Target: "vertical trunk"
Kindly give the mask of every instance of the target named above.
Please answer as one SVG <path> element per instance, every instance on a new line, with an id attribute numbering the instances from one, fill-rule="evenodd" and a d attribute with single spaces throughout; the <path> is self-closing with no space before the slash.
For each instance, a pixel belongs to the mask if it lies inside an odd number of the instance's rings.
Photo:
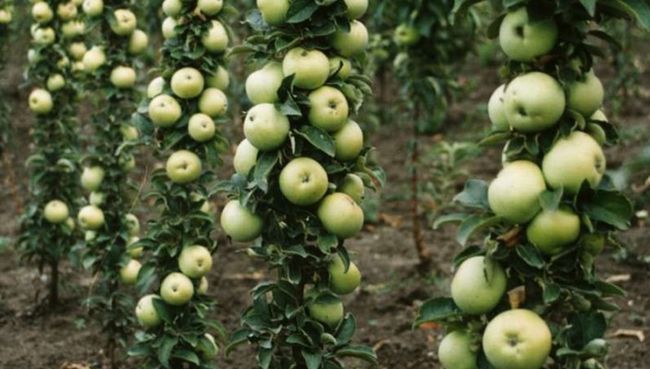
<path id="1" fill-rule="evenodd" d="M 58 260 L 51 260 L 50 263 L 51 273 L 51 277 L 49 289 L 49 304 L 50 308 L 54 308 L 57 306 L 59 301 L 58 296 L 59 272 Z"/>
<path id="2" fill-rule="evenodd" d="M 10 161 L 8 147 L 5 147 L 4 150 L 8 150 L 2 153 L 2 157 L 3 165 L 7 173 L 6 178 L 6 182 L 7 186 L 10 190 L 12 198 L 14 202 L 15 210 L 16 214 L 22 214 L 22 201 L 19 195 L 19 191 L 17 186 L 15 173 L 12 165 Z"/>
<path id="3" fill-rule="evenodd" d="M 412 235 L 414 243 L 418 256 L 421 267 L 426 267 L 430 265 L 431 261 L 431 254 L 424 242 L 424 237 L 422 232 L 419 214 L 419 171 L 418 122 L 420 115 L 420 106 L 416 103 L 414 114 L 414 119 L 412 123 L 412 127 L 411 170 L 411 204 L 412 226 Z"/>

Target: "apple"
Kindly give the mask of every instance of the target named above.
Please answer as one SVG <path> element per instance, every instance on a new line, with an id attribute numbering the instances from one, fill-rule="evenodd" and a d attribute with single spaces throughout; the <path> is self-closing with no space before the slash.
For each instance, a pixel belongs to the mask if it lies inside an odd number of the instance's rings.
<path id="1" fill-rule="evenodd" d="M 124 223 L 127 230 L 127 233 L 131 236 L 136 236 L 139 234 L 140 230 L 140 223 L 137 217 L 133 214 L 130 213 L 125 215 Z"/>
<path id="2" fill-rule="evenodd" d="M 120 89 L 126 89 L 131 88 L 135 85 L 136 79 L 136 72 L 133 68 L 125 66 L 117 66 L 111 71 L 110 80 L 112 84 L 116 87 Z"/>
<path id="3" fill-rule="evenodd" d="M 140 270 L 142 266 L 140 262 L 134 259 L 130 259 L 129 262 L 120 269 L 120 278 L 122 282 L 126 285 L 134 285 L 137 281 L 138 275 Z"/>
<path id="4" fill-rule="evenodd" d="M 174 125 L 180 118 L 182 114 L 182 110 L 180 104 L 171 96 L 164 94 L 154 97 L 149 104 L 148 109 L 149 117 L 154 125 L 160 127 L 169 127 Z"/>
<path id="5" fill-rule="evenodd" d="M 215 123 L 211 117 L 205 114 L 201 113 L 197 113 L 192 116 L 189 120 L 188 127 L 188 133 L 192 139 L 198 142 L 204 142 L 208 141 L 214 137 L 216 129 Z"/>
<path id="6" fill-rule="evenodd" d="M 349 196 L 343 193 L 335 192 L 325 197 L 320 204 L 317 211 L 318 217 L 327 231 L 342 239 L 353 237 L 361 231 L 364 223 L 364 216 L 363 211 L 355 201 Z"/>
<path id="7" fill-rule="evenodd" d="M 72 231 L 75 230 L 76 226 L 76 224 L 73 218 L 72 217 L 68 217 L 65 221 L 64 224 L 68 229 L 68 230 Z"/>
<path id="8" fill-rule="evenodd" d="M 580 217 L 572 210 L 568 207 L 563 207 L 553 210 L 544 210 L 537 215 L 527 227 L 526 232 L 528 240 L 541 251 L 548 255 L 554 255 L 563 251 L 565 247 L 570 245 L 579 239 L 581 226 Z"/>
<path id="9" fill-rule="evenodd" d="M 471 336 L 467 331 L 461 330 L 456 330 L 447 334 L 440 343 L 438 350 L 438 357 L 441 364 L 444 369 L 477 369 L 477 351 L 473 344 Z"/>
<path id="10" fill-rule="evenodd" d="M 133 245 L 140 241 L 140 238 L 136 236 L 130 236 L 127 242 L 127 254 L 132 258 L 138 258 L 142 256 L 144 252 L 144 251 L 143 247 L 135 247 L 131 246 Z"/>
<path id="11" fill-rule="evenodd" d="M 159 76 L 152 80 L 149 84 L 147 88 L 147 97 L 151 99 L 163 93 L 166 82 L 165 82 L 164 78 Z"/>
<path id="12" fill-rule="evenodd" d="M 555 125 L 564 113 L 566 105 L 566 97 L 561 85 L 552 77 L 542 72 L 530 72 L 516 78 L 509 83 L 505 91 L 504 106 L 506 120 L 514 130 L 527 133 L 539 132 Z"/>
<path id="13" fill-rule="evenodd" d="M 499 42 L 502 49 L 507 56 L 514 60 L 524 62 L 529 62 L 549 52 L 555 47 L 558 37 L 558 29 L 555 21 L 551 18 L 543 20 L 530 20 L 526 7 L 522 6 L 518 10 L 508 13 L 503 20 L 500 26 L 499 35 Z"/>
<path id="14" fill-rule="evenodd" d="M 171 17 L 166 17 L 168 18 L 165 18 L 162 24 L 162 33 L 164 38 L 166 39 L 170 39 L 175 37 L 177 33 L 176 30 L 177 24 L 178 26 L 176 19 L 175 19 Z"/>
<path id="15" fill-rule="evenodd" d="M 361 285 L 361 274 L 357 266 L 351 261 L 347 270 L 343 261 L 340 256 L 336 255 L 330 262 L 328 266 L 329 280 L 329 286 L 332 291 L 337 294 L 342 295 L 348 294 L 353 292 Z"/>
<path id="16" fill-rule="evenodd" d="M 524 309 L 516 309 L 500 313 L 489 322 L 484 332 L 482 342 L 483 350 L 490 364 L 497 369 L 539 369 L 544 365 L 551 351 L 552 337 L 551 333 L 546 322 L 533 311 Z"/>
<path id="17" fill-rule="evenodd" d="M 102 183 L 105 176 L 105 172 L 103 168 L 99 166 L 93 166 L 84 168 L 81 177 L 81 185 L 85 190 L 92 191 L 96 191 L 100 188 Z"/>
<path id="18" fill-rule="evenodd" d="M 188 303 L 192 298 L 194 294 L 194 287 L 192 281 L 182 273 L 174 272 L 165 277 L 161 284 L 160 293 L 163 300 L 170 305 L 179 306 Z"/>
<path id="19" fill-rule="evenodd" d="M 68 58 L 65 56 L 63 56 L 56 64 L 59 69 L 65 69 L 69 66 L 70 62 Z"/>
<path id="20" fill-rule="evenodd" d="M 64 38 L 70 39 L 84 34 L 85 30 L 85 23 L 81 21 L 68 21 L 62 25 L 61 29 L 62 35 L 63 33 Z"/>
<path id="21" fill-rule="evenodd" d="M 101 192 L 91 192 L 90 196 L 89 197 L 89 205 L 93 205 L 98 207 L 104 204 L 106 199 L 106 194 Z"/>
<path id="22" fill-rule="evenodd" d="M 41 89 L 35 89 L 30 93 L 29 100 L 29 104 L 30 110 L 39 115 L 50 113 L 53 109 L 53 102 L 51 94 L 47 90 Z"/>
<path id="23" fill-rule="evenodd" d="M 139 132 L 137 128 L 131 125 L 127 124 L 122 124 L 120 127 L 120 131 L 124 140 L 127 141 L 136 141 L 139 137 Z"/>
<path id="24" fill-rule="evenodd" d="M 85 14 L 90 17 L 95 17 L 100 15 L 103 13 L 104 5 L 103 0 L 84 0 L 82 5 L 82 9 Z"/>
<path id="25" fill-rule="evenodd" d="M 49 223 L 56 224 L 64 223 L 69 216 L 69 210 L 67 205 L 63 201 L 59 200 L 50 200 L 45 206 L 43 212 L 45 218 Z"/>
<path id="26" fill-rule="evenodd" d="M 216 88 L 223 91 L 227 90 L 230 84 L 230 78 L 227 70 L 223 66 L 218 66 L 217 70 L 210 74 L 206 78 L 206 86 L 209 87 Z"/>
<path id="27" fill-rule="evenodd" d="M 355 122 L 349 119 L 346 124 L 337 132 L 332 135 L 335 142 L 335 158 L 342 161 L 348 161 L 356 159 L 363 149 L 363 133 L 359 125 Z"/>
<path id="28" fill-rule="evenodd" d="M 256 4 L 265 22 L 271 25 L 277 25 L 283 23 L 286 19 L 290 4 L 289 0 L 257 0 Z"/>
<path id="29" fill-rule="evenodd" d="M 48 77 L 46 85 L 48 90 L 52 92 L 58 91 L 65 87 L 66 83 L 65 79 L 64 78 L 61 74 L 57 73 L 56 73 L 54 74 L 53 74 Z"/>
<path id="30" fill-rule="evenodd" d="M 197 293 L 200 295 L 205 295 L 207 292 L 209 285 L 208 279 L 204 276 L 200 279 L 198 290 L 197 288 Z"/>
<path id="31" fill-rule="evenodd" d="M 183 4 L 181 0 L 164 0 L 162 4 L 162 9 L 164 14 L 169 17 L 175 17 L 179 16 L 182 10 Z"/>
<path id="32" fill-rule="evenodd" d="M 457 306 L 466 314 L 477 315 L 484 314 L 489 312 L 496 307 L 506 291 L 507 283 L 506 275 L 503 269 L 499 263 L 483 256 L 474 256 L 463 261 L 454 275 L 451 285 L 451 292 L 452 298 Z"/>
<path id="33" fill-rule="evenodd" d="M 11 10 L 7 9 L 0 9 L 0 25 L 4 25 L 8 24 L 12 21 L 13 17 Z"/>
<path id="34" fill-rule="evenodd" d="M 215 358 L 218 354 L 219 352 L 219 348 L 214 338 L 211 334 L 207 333 L 206 332 L 204 336 L 208 342 L 208 347 L 201 346 L 200 345 L 199 350 L 204 358 L 207 360 L 211 360 Z"/>
<path id="35" fill-rule="evenodd" d="M 119 157 L 118 162 L 122 170 L 128 172 L 134 169 L 136 165 L 134 156 L 131 154 L 124 154 L 124 153 Z"/>
<path id="36" fill-rule="evenodd" d="M 181 272 L 191 278 L 199 278 L 204 276 L 211 270 L 213 262 L 212 256 L 209 250 L 203 246 L 195 245 L 183 248 L 183 249 L 178 258 L 178 265 Z"/>
<path id="37" fill-rule="evenodd" d="M 344 0 L 347 8 L 347 14 L 349 19 L 358 19 L 362 17 L 366 12 L 368 8 L 368 0 Z"/>
<path id="38" fill-rule="evenodd" d="M 82 61 L 77 61 L 72 64 L 71 69 L 73 73 L 82 73 L 85 71 L 85 67 Z"/>
<path id="39" fill-rule="evenodd" d="M 368 45 L 368 32 L 364 24 L 357 20 L 353 20 L 350 24 L 350 28 L 349 32 L 340 29 L 336 31 L 332 37 L 332 45 L 339 54 L 345 57 L 349 57 L 354 56 L 364 51 Z"/>
<path id="40" fill-rule="evenodd" d="M 208 201 L 204 201 L 200 209 L 203 213 L 210 214 L 212 213 L 212 206 L 210 202 Z"/>
<path id="41" fill-rule="evenodd" d="M 237 200 L 230 200 L 223 209 L 220 219 L 221 227 L 227 235 L 235 241 L 244 242 L 252 241 L 261 234 L 263 225 L 263 219 L 259 216 L 255 214 L 245 207 Z"/>
<path id="42" fill-rule="evenodd" d="M 338 191 L 348 195 L 360 205 L 364 197 L 365 191 L 365 187 L 362 179 L 358 175 L 351 173 L 347 173 L 342 182 L 338 187 Z"/>
<path id="43" fill-rule="evenodd" d="M 149 38 L 147 34 L 142 30 L 136 29 L 130 36 L 128 49 L 129 53 L 135 55 L 140 54 L 146 50 L 148 46 L 149 42 Z"/>
<path id="44" fill-rule="evenodd" d="M 88 230 L 90 231 L 84 231 L 84 238 L 85 242 L 90 242 L 94 240 L 97 236 L 97 232 Z"/>
<path id="45" fill-rule="evenodd" d="M 34 42 L 38 45 L 51 45 L 56 40 L 56 36 L 54 30 L 50 27 L 45 28 L 39 28 L 34 31 Z"/>
<path id="46" fill-rule="evenodd" d="M 420 34 L 419 30 L 415 27 L 411 25 L 407 24 L 401 24 L 395 29 L 393 37 L 394 42 L 397 46 L 406 47 L 414 45 L 418 43 L 420 39 Z"/>
<path id="47" fill-rule="evenodd" d="M 173 182 L 182 184 L 191 182 L 199 178 L 202 172 L 202 163 L 200 158 L 195 154 L 186 150 L 180 150 L 173 153 L 168 159 L 166 165 L 166 172 L 168 176 Z"/>
<path id="48" fill-rule="evenodd" d="M 198 102 L 199 111 L 213 118 L 225 115 L 228 108 L 228 101 L 227 97 L 224 92 L 216 88 L 207 88 L 201 95 Z"/>
<path id="49" fill-rule="evenodd" d="M 347 100 L 344 94 L 334 87 L 327 86 L 323 86 L 310 93 L 308 97 L 309 101 L 309 113 L 308 117 L 310 124 L 328 132 L 335 132 L 340 130 L 348 121 L 349 108 Z"/>
<path id="50" fill-rule="evenodd" d="M 307 157 L 300 157 L 292 160 L 282 169 L 279 178 L 279 185 L 282 193 L 288 201 L 296 205 L 303 206 L 311 205 L 317 202 L 324 196 L 327 191 L 329 182 L 327 173 L 323 167 L 316 161 Z"/>
<path id="51" fill-rule="evenodd" d="M 33 5 L 31 11 L 32 17 L 36 22 L 41 23 L 46 23 L 52 20 L 54 16 L 53 11 L 50 6 L 47 2 L 38 2 Z"/>
<path id="52" fill-rule="evenodd" d="M 135 311 L 137 319 L 140 325 L 146 328 L 152 328 L 158 326 L 162 321 L 160 317 L 155 308 L 153 301 L 155 299 L 160 299 L 159 295 L 151 294 L 143 297 L 138 301 Z"/>
<path id="53" fill-rule="evenodd" d="M 82 60 L 84 56 L 87 51 L 86 45 L 82 42 L 72 42 L 68 48 L 68 52 L 73 59 L 78 61 Z"/>
<path id="54" fill-rule="evenodd" d="M 540 210 L 539 197 L 546 189 L 546 185 L 544 177 L 539 167 L 533 162 L 523 160 L 520 160 L 509 163 L 507 163 L 490 185 L 488 191 L 488 201 L 491 209 L 496 215 L 516 224 L 525 223 L 532 219 Z"/>
<path id="55" fill-rule="evenodd" d="M 589 134 L 579 131 L 575 131 L 568 136 L 558 140 L 544 157 L 542 165 L 544 176 L 551 187 L 555 189 L 563 187 L 566 192 L 572 194 L 576 194 L 584 181 L 588 181 L 591 187 L 595 188 L 600 182 L 606 169 L 606 159 L 600 145 Z"/>
<path id="56" fill-rule="evenodd" d="M 602 106 L 604 98 L 604 88 L 602 83 L 592 70 L 583 75 L 583 79 L 572 82 L 568 86 L 568 108 L 577 112 L 586 117 L 591 117 Z"/>
<path id="57" fill-rule="evenodd" d="M 113 14 L 116 22 L 111 22 L 111 29 L 114 33 L 118 35 L 123 36 L 129 35 L 133 33 L 137 26 L 137 19 L 135 15 L 131 10 L 127 9 L 119 9 L 115 10 Z"/>
<path id="58" fill-rule="evenodd" d="M 352 65 L 349 59 L 338 56 L 329 59 L 330 66 L 330 70 L 329 77 L 337 76 L 343 80 L 347 80 L 350 75 L 352 71 Z"/>
<path id="59" fill-rule="evenodd" d="M 229 37 L 227 32 L 224 26 L 220 22 L 216 20 L 212 20 L 210 29 L 202 36 L 201 41 L 206 50 L 210 52 L 219 53 L 225 51 L 229 43 Z"/>
<path id="60" fill-rule="evenodd" d="M 251 169 L 255 166 L 259 150 L 254 146 L 247 139 L 243 139 L 237 147 L 233 160 L 233 165 L 236 172 L 237 173 L 243 176 L 247 176 Z"/>
<path id="61" fill-rule="evenodd" d="M 281 86 L 284 77 L 281 64 L 276 62 L 270 62 L 261 69 L 250 74 L 246 81 L 245 87 L 246 93 L 249 99 L 253 104 L 270 103 L 276 103 L 279 99 L 277 92 Z"/>
<path id="62" fill-rule="evenodd" d="M 507 120 L 504 103 L 505 95 L 505 89 L 507 85 L 503 84 L 496 89 L 491 96 L 488 103 L 488 113 L 492 126 L 495 131 L 506 131 L 510 129 L 510 126 Z"/>
<path id="63" fill-rule="evenodd" d="M 311 90 L 315 89 L 323 85 L 327 80 L 329 76 L 329 60 L 325 54 L 318 50 L 309 50 L 302 48 L 292 48 L 285 56 L 282 63 L 283 72 L 284 76 L 294 76 L 293 85 L 299 88 Z"/>
<path id="64" fill-rule="evenodd" d="M 77 15 L 78 14 L 77 7 L 72 1 L 65 3 L 59 3 L 57 7 L 57 16 L 63 21 L 68 21 L 74 19 Z"/>
<path id="65" fill-rule="evenodd" d="M 582 237 L 581 244 L 585 251 L 594 256 L 599 255 L 604 249 L 606 245 L 606 237 L 602 234 L 587 234 Z"/>
<path id="66" fill-rule="evenodd" d="M 607 135 L 605 131 L 602 126 L 593 122 L 602 122 L 607 123 L 608 119 L 606 115 L 600 110 L 599 110 L 591 116 L 590 121 L 587 125 L 586 129 L 589 134 L 594 138 L 599 145 L 604 145 L 607 141 Z"/>
<path id="67" fill-rule="evenodd" d="M 171 88 L 175 95 L 181 98 L 186 99 L 194 98 L 200 95 L 204 88 L 205 83 L 201 72 L 194 68 L 187 67 L 177 70 L 173 75 L 171 81 Z"/>
<path id="68" fill-rule="evenodd" d="M 268 103 L 264 103 L 255 106 L 249 110 L 246 116 L 244 124 L 244 132 L 247 140 L 259 150 L 266 151 L 275 149 L 283 145 L 287 138 L 289 133 L 290 127 L 289 119 L 272 104 Z"/>
<path id="69" fill-rule="evenodd" d="M 33 49 L 29 49 L 27 55 L 28 61 L 30 64 L 34 64 L 37 63 L 42 60 L 42 56 L 35 50 Z"/>
<path id="70" fill-rule="evenodd" d="M 92 205 L 87 205 L 80 209 L 78 214 L 77 219 L 82 228 L 86 230 L 97 230 L 103 226 L 105 221 L 104 215 L 101 209 L 96 206 Z"/>
<path id="71" fill-rule="evenodd" d="M 332 328 L 336 327 L 342 319 L 344 314 L 344 307 L 342 301 L 337 297 L 330 295 L 323 295 L 318 297 L 307 305 L 308 313 L 311 318 L 324 324 Z"/>
<path id="72" fill-rule="evenodd" d="M 82 60 L 86 71 L 92 73 L 96 71 L 99 68 L 106 63 L 106 55 L 102 48 L 94 46 L 84 55 Z"/>
<path id="73" fill-rule="evenodd" d="M 218 14 L 223 8 L 223 0 L 198 0 L 197 7 L 201 12 L 207 15 L 212 16 Z"/>

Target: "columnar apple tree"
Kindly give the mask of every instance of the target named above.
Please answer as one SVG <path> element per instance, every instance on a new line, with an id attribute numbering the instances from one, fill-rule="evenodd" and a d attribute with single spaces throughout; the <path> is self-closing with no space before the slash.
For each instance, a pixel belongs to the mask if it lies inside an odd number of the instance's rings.
<path id="1" fill-rule="evenodd" d="M 75 222 L 72 216 L 76 211 L 80 194 L 78 167 L 78 134 L 76 128 L 77 88 L 67 50 L 72 40 L 83 35 L 83 23 L 79 21 L 77 5 L 72 2 L 53 0 L 33 2 L 31 13 L 34 22 L 31 29 L 32 45 L 28 55 L 29 63 L 26 75 L 31 89 L 28 101 L 30 109 L 36 117 L 32 130 L 33 150 L 27 162 L 30 170 L 30 201 L 22 220 L 19 244 L 23 258 L 37 260 L 41 272 L 46 265 L 51 268 L 49 299 L 50 305 L 55 305 L 58 299 L 59 261 L 66 257 L 75 242 Z"/>
<path id="2" fill-rule="evenodd" d="M 5 74 L 6 53 L 11 29 L 10 29 L 13 18 L 14 9 L 13 6 L 13 1 L 4 0 L 0 0 L 0 73 Z M 0 155 L 4 155 L 5 145 L 7 144 L 9 128 L 9 106 L 4 98 L 4 91 L 0 91 Z"/>
<path id="3" fill-rule="evenodd" d="M 128 180 L 128 172 L 136 166 L 132 152 L 139 135 L 138 131 L 130 122 L 130 118 L 137 105 L 139 97 L 136 88 L 136 55 L 143 53 L 147 48 L 148 36 L 136 27 L 138 22 L 129 0 L 85 0 L 82 5 L 88 31 L 87 41 L 93 45 L 83 54 L 75 49 L 86 50 L 85 44 L 79 43 L 69 49 L 82 64 L 80 68 L 86 73 L 86 91 L 93 91 L 95 111 L 90 118 L 94 134 L 88 142 L 88 152 L 83 158 L 83 168 L 80 179 L 81 185 L 89 195 L 87 205 L 81 208 L 78 215 L 78 222 L 85 232 L 85 246 L 82 251 L 82 264 L 96 275 L 88 302 L 91 311 L 100 322 L 107 337 L 107 354 L 113 366 L 116 366 L 115 347 L 126 345 L 132 328 L 134 303 L 131 295 L 120 288 L 120 284 L 129 285 L 135 283 L 141 263 L 137 261 L 142 249 L 127 250 L 128 245 L 138 240 L 139 230 L 139 220 L 130 212 L 134 204 L 134 193 L 138 186 Z"/>
<path id="4" fill-rule="evenodd" d="M 206 294 L 208 286 L 206 275 L 211 269 L 217 245 L 211 236 L 214 226 L 214 220 L 209 201 L 213 193 L 214 173 L 210 170 L 220 163 L 220 153 L 227 147 L 219 126 L 223 124 L 227 112 L 228 100 L 224 92 L 229 82 L 224 55 L 229 43 L 229 36 L 224 17 L 235 12 L 232 6 L 219 0 L 165 0 L 161 7 L 167 17 L 163 23 L 163 34 L 166 40 L 162 48 L 161 75 L 150 83 L 147 95 L 133 121 L 143 134 L 143 140 L 155 148 L 155 157 L 165 163 L 152 172 L 150 197 L 160 210 L 159 216 L 149 222 L 149 228 L 145 237 L 128 248 L 132 252 L 141 248 L 150 256 L 139 272 L 137 284 L 143 294 L 154 289 L 139 300 L 135 311 L 137 319 L 144 330 L 136 334 L 137 343 L 130 350 L 130 355 L 143 358 L 143 368 L 212 368 L 211 360 L 219 353 L 213 334 L 224 335 L 219 323 L 207 317 L 213 302 Z"/>
<path id="5" fill-rule="evenodd" d="M 542 368 L 603 368 L 607 347 L 604 335 L 607 328 L 607 313 L 617 309 L 610 299 L 623 293 L 619 287 L 605 281 L 598 275 L 595 260 L 606 245 L 617 245 L 615 233 L 628 227 L 632 209 L 630 202 L 615 189 L 605 173 L 606 163 L 603 147 L 617 143 L 616 130 L 602 111 L 604 99 L 603 85 L 597 76 L 598 58 L 604 54 L 597 40 L 615 42 L 598 24 L 619 17 L 638 17 L 648 26 L 648 6 L 632 1 L 604 1 L 588 2 L 575 0 L 547 2 L 529 1 L 502 1 L 502 15 L 489 28 L 491 36 L 497 37 L 508 61 L 503 70 L 504 85 L 498 87 L 489 102 L 489 117 L 494 129 L 484 143 L 504 143 L 503 168 L 490 184 L 472 179 L 457 199 L 472 212 L 449 215 L 448 220 L 461 220 L 458 238 L 463 245 L 478 230 L 488 230 L 483 245 L 466 247 L 454 260 L 457 268 L 451 284 L 451 298 L 434 298 L 423 305 L 417 322 L 436 321 L 443 323 L 449 330 L 439 347 L 439 359 L 445 368 L 537 369 Z M 460 8 L 475 2 L 465 1 Z"/>
<path id="6" fill-rule="evenodd" d="M 254 64 L 258 69 L 247 77 L 246 92 L 252 106 L 247 112 L 244 124 L 245 139 L 238 145 L 234 159 L 235 174 L 229 183 L 232 198 L 223 209 L 220 220 L 223 230 L 233 241 L 250 242 L 249 255 L 263 259 L 278 276 L 275 280 L 263 282 L 252 290 L 253 304 L 241 317 L 242 328 L 232 335 L 230 347 L 249 342 L 256 346 L 259 368 L 343 368 L 343 357 L 353 356 L 372 362 L 377 358 L 371 348 L 353 343 L 356 322 L 353 315 L 345 312 L 342 297 L 358 290 L 362 275 L 344 246 L 345 240 L 357 236 L 364 225 L 364 215 L 359 205 L 366 187 L 379 185 L 383 178 L 381 170 L 370 165 L 361 127 L 351 118 L 361 107 L 365 95 L 371 93 L 368 78 L 361 74 L 368 37 L 367 29 L 359 19 L 367 11 L 368 1 L 335 0 L 323 1 L 309 0 L 283 1 L 257 0 L 257 8 L 246 19 L 255 32 L 239 50 L 251 53 Z"/>

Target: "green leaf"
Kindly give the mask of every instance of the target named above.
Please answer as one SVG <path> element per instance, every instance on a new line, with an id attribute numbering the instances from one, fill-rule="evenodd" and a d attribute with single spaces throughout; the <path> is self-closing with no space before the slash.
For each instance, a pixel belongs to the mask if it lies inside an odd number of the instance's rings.
<path id="1" fill-rule="evenodd" d="M 158 359 L 161 364 L 164 368 L 169 368 L 169 361 L 172 352 L 174 348 L 178 342 L 178 338 L 171 336 L 166 336 L 162 339 L 162 343 L 158 350 Z"/>
<path id="2" fill-rule="evenodd" d="M 502 217 L 487 215 L 472 215 L 465 219 L 461 224 L 458 230 L 456 238 L 457 242 L 462 245 L 465 246 L 471 237 L 478 232 L 482 230 L 498 224 L 502 221 Z"/>
<path id="3" fill-rule="evenodd" d="M 258 360 L 259 367 L 263 369 L 267 369 L 269 368 L 272 361 L 272 353 L 273 353 L 272 349 L 268 349 L 262 348 L 258 350 L 257 360 Z"/>
<path id="4" fill-rule="evenodd" d="M 646 1 L 642 0 L 609 0 L 608 5 L 616 7 L 621 10 L 625 11 L 638 21 L 641 26 L 647 30 L 650 30 L 650 5 Z"/>
<path id="5" fill-rule="evenodd" d="M 265 152 L 261 152 L 257 160 L 254 170 L 254 180 L 258 188 L 260 188 L 265 194 L 268 190 L 268 177 L 272 170 L 279 160 L 279 156 L 277 152 L 273 151 L 267 151 Z"/>
<path id="6" fill-rule="evenodd" d="M 414 325 L 418 326 L 424 323 L 433 322 L 439 322 L 449 318 L 457 316 L 461 314 L 461 311 L 454 302 L 452 298 L 443 297 L 441 298 L 435 298 L 425 301 L 421 307 L 416 318 Z"/>
<path id="7" fill-rule="evenodd" d="M 463 206 L 488 210 L 489 206 L 487 193 L 488 191 L 488 186 L 487 182 L 480 180 L 468 180 L 466 183 L 463 191 L 455 197 L 453 201 L 462 204 Z"/>
<path id="8" fill-rule="evenodd" d="M 338 245 L 338 240 L 336 236 L 328 233 L 319 234 L 317 240 L 317 244 L 319 248 L 322 252 L 326 254 L 330 254 Z"/>
<path id="9" fill-rule="evenodd" d="M 580 2 L 587 11 L 589 15 L 593 17 L 595 14 L 596 10 L 596 6 L 597 0 L 580 0 Z"/>
<path id="10" fill-rule="evenodd" d="M 540 195 L 539 200 L 542 209 L 549 211 L 553 211 L 557 210 L 561 202 L 563 194 L 563 189 L 561 188 L 555 191 L 547 190 Z"/>
<path id="11" fill-rule="evenodd" d="M 532 267 L 539 269 L 543 267 L 545 263 L 543 257 L 538 249 L 533 246 L 529 244 L 521 244 L 516 247 L 517 253 L 526 264 Z"/>
<path id="12" fill-rule="evenodd" d="M 322 360 L 322 356 L 320 353 L 305 351 L 307 350 L 301 350 L 301 353 L 304 359 L 307 366 L 307 369 L 317 369 L 320 367 Z"/>
<path id="13" fill-rule="evenodd" d="M 571 348 L 576 349 L 581 349 L 588 343 L 594 339 L 603 337 L 607 327 L 606 319 L 602 313 L 594 312 L 590 312 L 588 313 L 577 313 L 573 314 L 568 318 L 569 328 L 567 332 L 567 339 Z"/>
<path id="14" fill-rule="evenodd" d="M 447 214 L 436 218 L 433 224 L 433 230 L 437 229 L 442 225 L 449 223 L 460 223 L 470 216 L 469 214 L 463 213 L 454 213 L 450 214 Z"/>
<path id="15" fill-rule="evenodd" d="M 229 342 L 225 349 L 225 355 L 228 356 L 229 354 L 235 347 L 248 341 L 248 337 L 252 332 L 248 329 L 244 328 L 237 331 L 231 335 Z"/>
<path id="16" fill-rule="evenodd" d="M 349 345 L 336 351 L 336 355 L 340 357 L 347 357 L 345 356 L 355 357 L 372 363 L 376 363 L 377 359 L 376 355 L 372 348 L 367 346 L 353 345 Z"/>
<path id="17" fill-rule="evenodd" d="M 583 212 L 593 220 L 599 221 L 613 226 L 621 230 L 625 230 L 629 228 L 631 219 L 633 215 L 633 206 L 630 200 L 626 198 L 623 194 L 617 192 L 600 190 L 596 190 L 589 200 L 582 204 Z"/>
<path id="18" fill-rule="evenodd" d="M 174 358 L 182 360 L 196 365 L 200 365 L 200 359 L 196 353 L 195 352 L 184 349 L 179 349 L 174 352 L 172 356 Z"/>
<path id="19" fill-rule="evenodd" d="M 352 314 L 347 314 L 344 320 L 340 325 L 337 331 L 336 338 L 339 345 L 343 345 L 348 344 L 351 340 L 356 330 L 356 320 Z"/>
<path id="20" fill-rule="evenodd" d="M 335 152 L 335 143 L 332 137 L 325 131 L 311 125 L 304 125 L 298 131 L 294 132 L 302 137 L 303 137 L 311 144 L 315 147 L 329 156 L 334 158 Z"/>
<path id="21" fill-rule="evenodd" d="M 557 284 L 553 283 L 545 283 L 543 286 L 543 299 L 545 304 L 550 304 L 556 301 L 560 296 L 561 290 L 559 286 Z"/>
<path id="22" fill-rule="evenodd" d="M 291 5 L 287 13 L 287 23 L 299 23 L 304 21 L 310 18 L 320 7 L 312 0 L 294 0 Z"/>

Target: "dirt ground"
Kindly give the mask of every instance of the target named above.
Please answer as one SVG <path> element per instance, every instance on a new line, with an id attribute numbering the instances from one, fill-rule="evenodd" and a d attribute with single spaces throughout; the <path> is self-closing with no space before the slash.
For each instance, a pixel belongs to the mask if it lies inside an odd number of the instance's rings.
<path id="1" fill-rule="evenodd" d="M 411 223 L 408 218 L 407 187 L 407 130 L 386 124 L 369 137 L 379 151 L 378 159 L 388 173 L 389 185 L 385 190 L 381 210 L 384 221 L 367 227 L 361 236 L 347 242 L 364 276 L 363 288 L 346 300 L 346 308 L 357 316 L 360 327 L 355 339 L 376 348 L 381 369 L 440 369 L 435 350 L 443 332 L 435 329 L 412 329 L 411 325 L 420 303 L 429 297 L 446 294 L 451 270 L 450 260 L 461 248 L 454 240 L 455 229 L 448 227 L 434 231 L 422 218 L 426 244 L 433 254 L 435 265 L 426 277 L 416 273 L 417 257 L 411 241 Z M 102 338 L 94 322 L 87 319 L 80 304 L 92 279 L 83 272 L 64 267 L 63 304 L 55 311 L 42 311 L 38 303 L 45 296 L 46 276 L 40 276 L 33 264 L 21 263 L 11 247 L 4 247 L 16 233 L 16 213 L 11 188 L 5 183 L 0 190 L 0 322 L 0 369 L 68 369 L 65 363 L 84 363 L 93 368 L 102 368 Z M 598 259 L 600 274 L 606 278 L 614 277 L 629 294 L 617 301 L 622 310 L 611 317 L 611 349 L 608 364 L 611 369 L 650 369 L 650 344 L 638 337 L 619 334 L 621 329 L 648 333 L 650 314 L 650 267 L 642 262 L 620 261 L 609 252 Z M 231 330 L 237 329 L 239 313 L 250 303 L 248 291 L 259 281 L 268 277 L 263 265 L 251 261 L 238 245 L 222 244 L 217 257 L 216 269 L 210 276 L 211 294 L 220 304 L 213 314 Z M 486 127 L 485 103 L 497 82 L 495 69 L 472 66 L 467 69 L 477 87 L 453 107 L 446 140 L 465 139 L 463 132 L 479 132 Z M 13 156 L 8 159 L 14 166 L 18 180 L 19 198 L 24 199 L 27 179 L 22 164 L 26 157 L 31 116 L 25 111 L 26 91 L 17 89 L 20 79 L 20 70 L 12 70 L 11 79 L 6 82 L 15 101 Z M 619 121 L 627 124 L 626 131 L 643 133 L 630 135 L 621 148 L 609 152 L 610 167 L 616 167 L 648 141 L 648 122 L 650 118 L 650 93 L 642 89 L 642 98 L 634 100 Z M 650 255 L 650 227 L 637 221 L 635 227 L 621 237 L 634 254 Z M 496 173 L 500 164 L 498 150 L 489 150 L 471 164 L 469 170 L 476 176 L 488 178 Z M 225 369 L 254 368 L 253 348 L 244 346 L 225 358 L 218 358 L 218 367 Z M 432 144 L 434 137 L 421 137 L 422 148 Z M 643 76 L 643 86 L 649 86 L 650 74 L 647 70 Z M 7 166 L 0 167 L 0 178 L 7 179 Z M 365 364 L 354 364 L 350 368 L 367 368 Z"/>

